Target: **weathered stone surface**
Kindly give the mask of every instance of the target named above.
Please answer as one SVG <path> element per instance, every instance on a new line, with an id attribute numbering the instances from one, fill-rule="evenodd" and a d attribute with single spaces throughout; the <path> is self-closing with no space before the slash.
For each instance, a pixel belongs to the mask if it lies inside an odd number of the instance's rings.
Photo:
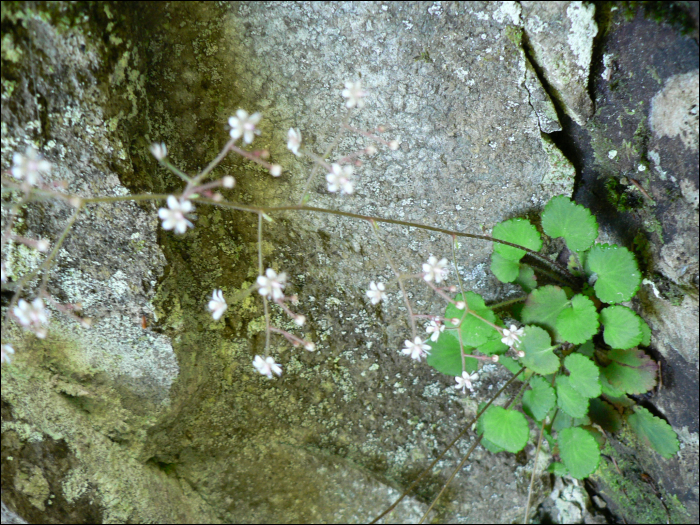
<path id="1" fill-rule="evenodd" d="M 698 301 L 698 209 L 692 198 L 685 199 L 683 189 L 698 188 L 698 151 L 692 137 L 697 135 L 697 122 L 693 116 L 693 79 L 698 77 L 698 43 L 662 20 L 639 4 L 631 8 L 606 9 L 598 18 L 606 22 L 592 69 L 592 89 L 596 96 L 596 113 L 583 128 L 562 118 L 563 130 L 572 140 L 572 158 L 581 177 L 577 185 L 576 200 L 592 210 L 603 227 L 602 232 L 609 240 L 635 249 L 645 281 L 633 306 L 652 327 L 652 346 L 647 351 L 661 363 L 661 387 L 642 401 L 671 424 L 678 434 L 682 449 L 673 459 L 663 460 L 628 432 L 616 437 L 605 453 L 617 462 L 603 464 L 592 480 L 611 511 L 630 522 L 675 520 L 693 522 L 698 520 L 698 396 Z M 665 508 L 658 496 L 674 503 Z"/>
<path id="2" fill-rule="evenodd" d="M 3 370 L 3 499 L 29 521 L 62 522 L 138 521 L 175 522 L 307 521 L 366 522 L 385 508 L 443 448 L 509 375 L 494 365 L 485 366 L 472 397 L 456 394 L 453 380 L 403 357 L 398 350 L 410 333 L 397 289 L 390 287 L 390 303 L 374 308 L 363 294 L 370 280 L 390 280 L 391 273 L 367 224 L 338 216 L 279 213 L 265 226 L 264 265 L 290 273 L 289 293 L 297 293 L 309 324 L 301 331 L 279 311 L 273 311 L 274 323 L 318 343 L 314 354 L 294 349 L 281 337 L 273 337 L 272 354 L 285 370 L 281 378 L 269 381 L 250 366 L 265 345 L 263 309 L 256 296 L 231 305 L 221 322 L 213 322 L 205 306 L 215 287 L 229 298 L 252 285 L 257 274 L 257 216 L 198 205 L 195 229 L 180 237 L 160 229 L 153 203 L 96 205 L 77 221 L 49 285 L 60 302 L 82 300 L 96 327 L 85 333 L 55 312 L 48 341 L 19 337 L 13 366 Z M 3 169 L 8 168 L 12 152 L 33 141 L 56 166 L 54 180 L 67 179 L 71 192 L 87 195 L 180 191 L 182 182 L 159 168 L 147 150 L 151 141 L 166 142 L 173 162 L 190 173 L 206 165 L 227 140 L 226 120 L 239 108 L 263 112 L 262 133 L 253 146 L 267 148 L 286 171 L 279 180 L 251 163 L 227 158 L 214 175 L 234 174 L 238 185 L 224 196 L 243 203 L 297 203 L 311 168 L 286 150 L 286 132 L 291 126 L 301 128 L 305 146 L 319 153 L 332 141 L 343 117 L 342 83 L 360 78 L 370 93 L 366 107 L 352 118 L 352 126 L 365 129 L 388 125 L 387 137 L 401 140 L 399 151 L 383 151 L 360 166 L 354 196 L 329 195 L 322 173 L 311 183 L 311 204 L 473 232 L 487 231 L 495 222 L 537 210 L 551 195 L 572 191 L 574 169 L 543 131 L 556 129 L 556 122 L 521 48 L 518 4 L 478 4 L 371 3 L 343 4 L 215 3 L 52 4 L 47 12 L 3 11 Z M 534 452 L 530 445 L 521 455 L 491 454 L 479 448 L 442 500 L 436 517 L 443 521 L 508 522 L 522 519 Z M 383 243 L 402 272 L 415 273 L 430 254 L 449 256 L 451 238 L 397 226 L 380 226 Z M 514 292 L 498 283 L 486 269 L 490 246 L 464 241 L 457 253 L 460 275 L 467 285 L 491 300 Z M 390 519 L 415 522 L 460 458 L 451 452 Z M 27 235 L 56 237 L 72 209 L 58 204 L 39 214 L 26 212 Z M 432 292 L 416 284 L 411 297 L 422 313 L 440 313 L 442 305 Z M 332 161 L 366 145 L 366 140 L 346 132 Z M 15 247 L 8 253 L 19 274 L 36 261 Z M 535 505 L 547 494 L 550 476 L 537 477 Z"/>
<path id="3" fill-rule="evenodd" d="M 588 94 L 588 81 L 593 42 L 598 30 L 594 17 L 595 6 L 578 1 L 561 1 L 543 2 L 521 1 L 523 25 L 527 39 L 526 44 L 550 89 L 568 115 L 581 126 L 593 115 L 593 105 Z"/>

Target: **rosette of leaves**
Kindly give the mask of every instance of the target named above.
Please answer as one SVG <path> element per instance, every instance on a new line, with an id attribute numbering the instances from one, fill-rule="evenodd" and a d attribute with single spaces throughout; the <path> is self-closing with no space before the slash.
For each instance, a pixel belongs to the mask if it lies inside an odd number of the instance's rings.
<path id="1" fill-rule="evenodd" d="M 528 417 L 544 428 L 544 434 L 559 460 L 551 465 L 552 472 L 581 479 L 590 475 L 600 462 L 599 435 L 592 423 L 610 432 L 619 431 L 625 423 L 646 443 L 666 459 L 678 451 L 678 439 L 669 424 L 634 403 L 628 396 L 647 392 L 656 386 L 658 369 L 656 363 L 638 345 L 648 346 L 651 341 L 651 329 L 633 310 L 618 303 L 630 300 L 639 288 L 641 277 L 633 253 L 617 245 L 595 244 L 599 226 L 588 210 L 563 196 L 556 196 L 546 205 L 542 217 L 542 229 L 547 236 L 564 240 L 581 280 L 578 287 L 569 288 L 570 276 L 563 277 L 561 286 L 554 284 L 539 286 L 532 267 L 520 262 L 527 251 L 495 242 L 491 263 L 492 272 L 500 281 L 520 284 L 527 294 L 524 304 L 509 311 L 525 328 L 515 348 L 523 356 L 517 359 L 503 354 L 498 362 L 514 374 L 525 366 L 528 386 L 522 395 L 522 412 L 514 408 L 490 407 L 479 420 L 476 427 L 484 445 L 493 452 L 516 452 L 522 450 L 529 437 Z M 447 329 L 433 348 L 427 364 L 456 377 L 462 373 L 462 353 L 504 354 L 509 348 L 500 341 L 502 335 L 491 325 L 504 326 L 503 322 L 484 302 L 482 296 L 469 292 L 454 299 L 466 301 L 468 308 L 460 312 L 452 303 L 445 311 L 445 317 L 461 319 L 458 326 L 446 322 Z M 537 252 L 542 246 L 542 238 L 533 224 L 523 219 L 511 219 L 494 226 L 493 237 Z M 464 368 L 470 373 L 478 367 L 476 359 L 464 358 Z"/>

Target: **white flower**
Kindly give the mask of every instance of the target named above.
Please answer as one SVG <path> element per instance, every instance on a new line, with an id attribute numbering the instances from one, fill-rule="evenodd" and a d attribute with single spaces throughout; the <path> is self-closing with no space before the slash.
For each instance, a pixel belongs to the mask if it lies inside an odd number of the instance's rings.
<path id="1" fill-rule="evenodd" d="M 156 159 L 160 161 L 164 159 L 167 155 L 167 148 L 165 144 L 161 142 L 162 143 L 155 143 L 151 144 L 150 149 L 151 152 Z"/>
<path id="2" fill-rule="evenodd" d="M 288 142 L 287 147 L 295 156 L 300 156 L 299 149 L 302 141 L 302 137 L 300 132 L 298 129 L 290 128 L 288 132 Z"/>
<path id="3" fill-rule="evenodd" d="M 167 230 L 174 229 L 176 233 L 184 234 L 188 226 L 193 229 L 193 224 L 187 218 L 185 214 L 194 210 L 194 207 L 189 200 L 179 200 L 170 195 L 167 200 L 168 208 L 160 208 L 158 212 L 159 217 L 163 220 L 163 228 Z"/>
<path id="4" fill-rule="evenodd" d="M 430 256 L 427 263 L 423 263 L 424 280 L 429 282 L 434 280 L 437 283 L 442 282 L 449 271 L 446 267 L 447 263 L 447 259 L 443 258 L 439 262 L 435 256 Z"/>
<path id="5" fill-rule="evenodd" d="M 259 293 L 275 301 L 282 299 L 284 295 L 282 291 L 286 285 L 286 273 L 282 272 L 278 275 L 275 271 L 270 268 L 266 269 L 266 276 L 258 275 L 257 282 L 259 289 Z"/>
<path id="6" fill-rule="evenodd" d="M 345 82 L 345 88 L 342 93 L 342 96 L 347 99 L 346 104 L 346 108 L 351 108 L 357 106 L 360 110 L 364 105 L 365 103 L 362 97 L 365 97 L 368 93 L 362 90 L 361 85 L 361 80 L 355 83 L 351 82 Z"/>
<path id="7" fill-rule="evenodd" d="M 462 372 L 462 377 L 456 377 L 455 379 L 458 384 L 454 387 L 458 389 L 462 389 L 462 392 L 466 394 L 467 387 L 470 391 L 473 391 L 472 381 L 478 380 L 478 374 L 476 373 L 470 375 L 465 371 Z"/>
<path id="8" fill-rule="evenodd" d="M 272 357 L 268 357 L 264 359 L 260 356 L 256 354 L 253 364 L 257 371 L 263 375 L 265 375 L 271 380 L 273 372 L 280 377 L 282 371 L 281 367 L 276 363 Z"/>
<path id="9" fill-rule="evenodd" d="M 524 334 L 524 328 L 517 329 L 516 325 L 511 324 L 510 329 L 506 329 L 504 328 L 502 332 L 504 336 L 501 340 L 502 343 L 512 347 L 515 345 L 520 343 L 520 339 Z"/>
<path id="10" fill-rule="evenodd" d="M 405 347 L 401 352 L 406 355 L 410 355 L 412 359 L 420 361 L 422 356 L 423 357 L 429 354 L 430 350 L 430 346 L 424 343 L 420 337 L 416 337 L 412 343 L 410 340 L 405 340 Z"/>
<path id="11" fill-rule="evenodd" d="M 372 304 L 375 305 L 381 301 L 387 299 L 387 295 L 384 291 L 385 287 L 383 283 L 375 283 L 373 280 L 370 284 L 370 288 L 366 291 L 366 295 L 370 298 Z"/>
<path id="12" fill-rule="evenodd" d="M 231 128 L 230 135 L 233 139 L 238 139 L 242 136 L 245 143 L 248 144 L 252 143 L 255 135 L 260 135 L 261 131 L 255 128 L 261 118 L 260 112 L 249 116 L 245 110 L 239 109 L 236 113 L 236 117 L 230 117 L 228 122 Z"/>
<path id="13" fill-rule="evenodd" d="M 218 289 L 215 289 L 212 294 L 212 298 L 209 302 L 208 307 L 212 312 L 213 319 L 218 321 L 223 315 L 227 308 L 227 304 L 223 296 L 222 290 Z"/>
<path id="14" fill-rule="evenodd" d="M 1 346 L 0 359 L 0 364 L 3 363 L 7 363 L 9 364 L 11 360 L 10 354 L 14 354 L 15 352 L 12 346 L 8 344 L 4 344 Z"/>
<path id="15" fill-rule="evenodd" d="M 51 168 L 51 164 L 42 158 L 34 148 L 30 146 L 25 150 L 25 155 L 15 152 L 13 155 L 13 166 L 11 170 L 12 175 L 17 179 L 26 181 L 30 185 L 36 185 L 40 179 L 40 173 L 48 173 Z"/>
<path id="16" fill-rule="evenodd" d="M 354 190 L 352 177 L 353 171 L 352 166 L 347 165 L 342 167 L 338 164 L 335 163 L 331 165 L 331 172 L 326 175 L 326 177 L 328 184 L 328 191 L 332 192 L 336 192 L 340 190 L 341 194 L 352 194 Z"/>
<path id="17" fill-rule="evenodd" d="M 430 338 L 431 341 L 435 342 L 438 340 L 440 333 L 445 330 L 445 325 L 439 322 L 431 321 L 429 326 L 426 329 L 427 332 L 432 334 Z"/>
<path id="18" fill-rule="evenodd" d="M 15 316 L 21 325 L 35 333 L 36 336 L 42 339 L 46 337 L 46 329 L 41 326 L 48 321 L 48 315 L 45 309 L 44 303 L 41 298 L 35 298 L 31 304 L 23 299 L 18 300 L 18 305 L 14 307 L 13 312 Z"/>

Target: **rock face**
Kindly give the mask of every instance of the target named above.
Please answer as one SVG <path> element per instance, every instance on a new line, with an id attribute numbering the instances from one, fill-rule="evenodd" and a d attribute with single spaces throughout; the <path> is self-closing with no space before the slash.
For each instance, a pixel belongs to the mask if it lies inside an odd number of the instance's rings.
<path id="1" fill-rule="evenodd" d="M 274 324 L 317 343 L 314 354 L 292 347 L 282 336 L 273 335 L 271 353 L 284 372 L 270 381 L 252 368 L 253 357 L 265 351 L 263 305 L 255 293 L 230 306 L 221 321 L 213 321 L 206 307 L 213 289 L 222 289 L 228 300 L 250 287 L 258 274 L 257 215 L 198 204 L 195 228 L 180 236 L 162 229 L 156 213 L 163 201 L 93 203 L 77 218 L 59 254 L 47 288 L 60 303 L 80 302 L 94 324 L 88 331 L 54 311 L 46 341 L 3 327 L 17 351 L 11 366 L 2 365 L 2 500 L 28 522 L 367 522 L 384 510 L 452 439 L 486 399 L 511 375 L 493 364 L 483 368 L 473 396 L 462 396 L 453 387 L 455 381 L 399 353 L 410 333 L 399 289 L 388 285 L 389 301 L 375 308 L 364 295 L 370 281 L 389 282 L 394 277 L 368 222 L 336 215 L 281 212 L 264 224 L 263 265 L 286 273 L 308 323 L 299 330 L 281 310 L 272 309 Z M 281 205 L 300 201 L 312 167 L 285 149 L 288 128 L 300 128 L 306 148 L 320 155 L 336 137 L 346 113 L 340 94 L 346 81 L 360 81 L 369 94 L 364 109 L 352 112 L 351 127 L 369 131 L 384 123 L 386 138 L 400 140 L 400 148 L 362 159 L 353 196 L 329 194 L 323 173 L 310 180 L 310 205 L 478 233 L 507 218 L 538 211 L 552 195 L 573 192 L 575 169 L 547 134 L 562 128 L 551 98 L 577 121 L 586 122 L 592 107 L 585 88 L 595 27 L 590 8 L 577 2 L 549 4 L 483 3 L 232 4 L 155 2 L 140 4 L 53 4 L 39 10 L 3 6 L 2 99 L 2 168 L 10 168 L 12 153 L 33 144 L 55 165 L 49 180 L 67 180 L 67 191 L 84 197 L 179 193 L 183 182 L 158 166 L 147 149 L 152 142 L 166 142 L 171 162 L 190 174 L 202 169 L 227 142 L 226 119 L 240 108 L 263 113 L 262 135 L 252 144 L 285 168 L 278 180 L 254 163 L 228 156 L 213 176 L 235 175 L 236 188 L 222 191 L 227 200 L 248 204 Z M 479 447 L 437 506 L 435 516 L 442 521 L 509 522 L 523 518 L 535 447 L 520 454 L 491 454 Z M 396 225 L 379 225 L 379 238 L 399 272 L 416 274 L 429 255 L 451 257 L 451 237 Z M 489 275 L 489 245 L 465 240 L 456 252 L 458 273 L 469 288 L 492 300 L 517 293 Z M 418 521 L 470 444 L 467 436 L 387 519 L 396 522 Z M 21 213 L 18 234 L 57 240 L 74 210 L 68 203 L 31 204 Z M 576 76 L 567 95 L 565 78 L 536 52 L 535 17 L 549 21 L 547 35 L 569 44 L 559 58 Z M 2 252 L 12 282 L 42 263 L 31 251 L 10 243 Z M 419 313 L 439 314 L 445 306 L 429 288 L 414 284 L 409 291 Z M 345 131 L 329 161 L 351 154 L 369 144 L 362 135 Z M 536 476 L 535 507 L 549 493 L 549 475 Z M 683 89 L 671 84 L 664 97 Z"/>

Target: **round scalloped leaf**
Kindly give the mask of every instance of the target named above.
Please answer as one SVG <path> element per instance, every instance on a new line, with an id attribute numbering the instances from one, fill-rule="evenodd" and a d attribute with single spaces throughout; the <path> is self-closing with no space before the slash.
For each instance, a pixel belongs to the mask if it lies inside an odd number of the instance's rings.
<path id="1" fill-rule="evenodd" d="M 640 317 L 631 309 L 620 305 L 615 305 L 603 309 L 600 314 L 600 321 L 604 328 L 603 337 L 606 343 L 615 349 L 629 349 L 641 343 L 643 338 L 642 321 Z"/>
<path id="2" fill-rule="evenodd" d="M 496 445 L 510 452 L 515 453 L 523 449 L 527 442 L 529 434 L 529 429 L 527 421 L 523 414 L 514 410 L 507 410 L 501 407 L 492 407 L 482 416 L 483 420 L 484 437 Z"/>
<path id="3" fill-rule="evenodd" d="M 545 330 L 539 327 L 530 325 L 525 327 L 524 335 L 521 338 L 520 344 L 517 348 L 525 353 L 521 360 L 522 364 L 536 373 L 543 375 L 547 375 L 556 372 L 559 368 L 559 358 L 554 354 L 550 336 Z"/>
<path id="4" fill-rule="evenodd" d="M 462 341 L 465 346 L 473 347 L 477 347 L 492 339 L 497 332 L 493 327 L 487 324 L 482 320 L 470 314 L 465 315 L 465 310 L 458 310 L 454 304 L 450 303 L 446 309 L 445 317 L 448 319 L 455 318 L 462 319 L 459 326 L 462 336 Z M 492 323 L 497 324 L 497 318 L 493 311 L 485 305 L 483 298 L 478 294 L 470 291 L 465 294 L 465 300 L 469 309 L 482 318 Z M 462 301 L 462 295 L 458 293 L 454 300 Z M 448 320 L 444 323 L 448 328 L 454 326 Z"/>
<path id="5" fill-rule="evenodd" d="M 542 421 L 547 414 L 554 406 L 556 402 L 556 396 L 554 390 L 546 380 L 540 376 L 535 375 L 530 380 L 530 385 L 531 389 L 526 391 L 523 396 L 522 406 L 524 411 L 531 417 L 538 421 Z"/>
<path id="6" fill-rule="evenodd" d="M 563 339 L 574 344 L 581 344 L 593 337 L 598 332 L 598 315 L 594 303 L 587 297 L 578 293 L 570 300 L 570 306 L 563 309 L 556 319 L 556 330 Z"/>
<path id="7" fill-rule="evenodd" d="M 670 425 L 665 421 L 653 415 L 646 409 L 640 406 L 634 407 L 635 413 L 628 417 L 628 422 L 637 435 L 663 457 L 669 459 L 675 455 L 679 450 L 679 443 L 676 434 Z"/>
<path id="8" fill-rule="evenodd" d="M 587 398 L 598 397 L 601 393 L 601 386 L 599 380 L 599 368 L 588 358 L 579 354 L 571 354 L 565 358 L 564 365 L 570 373 L 569 378 L 571 386 L 582 395 Z"/>
<path id="9" fill-rule="evenodd" d="M 556 328 L 556 321 L 559 315 L 564 309 L 568 302 L 565 291 L 560 287 L 552 285 L 548 285 L 534 290 L 529 294 L 522 311 L 521 318 L 522 322 L 526 324 L 536 324 L 548 329 L 555 337 L 558 335 Z"/>
<path id="10" fill-rule="evenodd" d="M 594 472 L 599 464 L 600 456 L 600 450 L 594 438 L 585 430 L 581 428 L 576 427 L 572 428 L 567 428 L 560 431 L 557 440 L 560 456 L 570 475 L 577 479 L 582 479 L 588 476 Z"/>
<path id="11" fill-rule="evenodd" d="M 493 237 L 505 241 L 520 245 L 535 251 L 539 251 L 542 246 L 542 241 L 539 232 L 529 221 L 519 218 L 504 221 L 496 225 L 493 230 Z M 527 253 L 523 250 L 497 243 L 494 243 L 494 251 L 498 253 L 505 258 L 517 262 Z"/>
<path id="12" fill-rule="evenodd" d="M 588 410 L 588 398 L 580 394 L 572 385 L 569 377 L 561 375 L 556 377 L 557 404 L 562 411 L 568 415 L 575 418 L 581 418 L 585 416 Z"/>
<path id="13" fill-rule="evenodd" d="M 637 349 L 628 350 L 613 350 L 607 353 L 607 358 L 612 362 L 602 370 L 601 381 L 606 394 L 616 397 L 616 393 L 639 395 L 650 390 L 656 385 L 658 365 L 642 351 Z M 604 377 L 609 385 L 605 385 Z"/>
<path id="14" fill-rule="evenodd" d="M 462 376 L 462 362 L 459 341 L 451 332 L 445 331 L 440 336 L 436 342 L 431 341 L 427 341 L 427 345 L 431 346 L 431 350 L 426 359 L 426 363 L 440 372 L 447 375 L 458 377 Z M 465 368 L 468 373 L 474 373 L 478 368 L 478 361 L 473 358 L 465 358 Z M 472 348 L 466 347 L 464 353 L 471 353 Z"/>
<path id="15" fill-rule="evenodd" d="M 492 272 L 498 280 L 504 283 L 509 283 L 514 281 L 518 277 L 520 270 L 520 262 L 507 259 L 502 256 L 497 252 L 492 253 L 492 258 L 490 268 Z"/>
<path id="16" fill-rule="evenodd" d="M 586 259 L 586 268 L 588 273 L 598 275 L 594 287 L 597 298 L 606 303 L 615 303 L 627 301 L 635 295 L 641 282 L 641 276 L 634 256 L 627 249 L 614 245 L 610 246 L 606 244 L 596 244 L 591 248 Z"/>
<path id="17" fill-rule="evenodd" d="M 526 293 L 528 293 L 537 288 L 537 278 L 535 274 L 533 269 L 529 265 L 521 263 L 519 272 L 518 276 L 515 281 L 515 283 L 521 286 Z"/>
<path id="18" fill-rule="evenodd" d="M 542 226 L 545 233 L 553 238 L 564 237 L 568 248 L 573 251 L 582 251 L 588 249 L 598 236 L 598 226 L 595 219 L 587 208 L 574 203 L 567 197 L 560 195 L 552 198 L 545 207 L 542 216 Z"/>

